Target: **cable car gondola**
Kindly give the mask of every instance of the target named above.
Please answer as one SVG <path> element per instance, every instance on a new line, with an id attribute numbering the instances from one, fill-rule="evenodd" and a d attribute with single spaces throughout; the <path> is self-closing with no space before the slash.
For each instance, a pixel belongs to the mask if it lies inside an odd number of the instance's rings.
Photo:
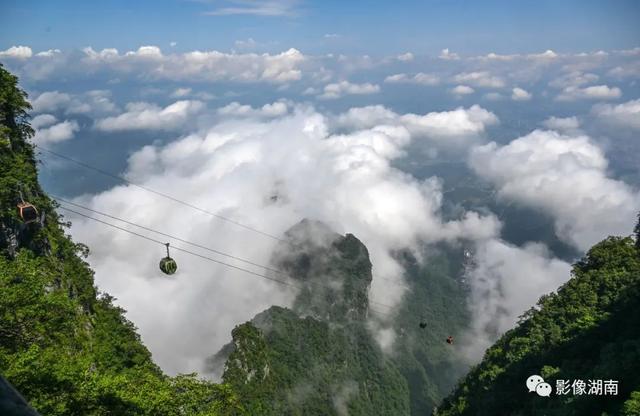
<path id="1" fill-rule="evenodd" d="M 446 340 L 447 343 L 451 345 L 452 345 L 454 341 L 452 336 L 448 336 Z"/>
<path id="2" fill-rule="evenodd" d="M 177 264 L 175 260 L 170 257 L 169 248 L 169 243 L 165 244 L 167 251 L 167 256 L 161 259 L 159 266 L 162 272 L 168 275 L 173 275 L 177 270 Z"/>
<path id="3" fill-rule="evenodd" d="M 25 201 L 20 191 L 20 201 L 17 206 L 20 216 L 24 224 L 29 224 L 38 221 L 39 216 L 37 210 L 35 206 Z"/>

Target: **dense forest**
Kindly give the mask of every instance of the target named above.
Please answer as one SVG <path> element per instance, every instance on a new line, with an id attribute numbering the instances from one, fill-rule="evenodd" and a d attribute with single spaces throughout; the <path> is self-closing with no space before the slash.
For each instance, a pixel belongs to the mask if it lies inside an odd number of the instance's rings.
<path id="1" fill-rule="evenodd" d="M 571 279 L 555 293 L 543 296 L 536 305 L 524 314 L 516 328 L 509 331 L 487 350 L 483 360 L 463 379 L 450 397 L 446 399 L 436 414 L 440 416 L 461 415 L 640 415 L 640 218 L 635 230 L 635 238 L 610 237 L 592 247 L 586 255 L 574 265 Z M 526 388 L 525 381 L 533 374 L 542 376 L 555 390 L 549 397 L 541 397 Z M 607 395 L 595 389 L 590 395 L 590 380 L 612 380 L 618 382 L 617 393 Z M 575 392 L 573 386 L 563 394 L 557 394 L 557 380 L 584 381 L 588 390 Z"/>

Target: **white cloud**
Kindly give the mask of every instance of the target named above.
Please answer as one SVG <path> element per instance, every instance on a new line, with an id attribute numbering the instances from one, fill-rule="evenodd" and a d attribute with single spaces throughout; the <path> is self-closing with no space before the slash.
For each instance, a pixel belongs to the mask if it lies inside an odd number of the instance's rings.
<path id="1" fill-rule="evenodd" d="M 536 131 L 517 139 L 504 146 L 499 146 L 494 142 L 474 148 L 470 158 L 470 165 L 478 175 L 492 182 L 497 188 L 500 197 L 542 210 L 552 216 L 555 222 L 555 231 L 558 237 L 584 251 L 607 235 L 627 235 L 632 229 L 636 214 L 640 209 L 640 195 L 623 182 L 607 177 L 607 161 L 602 151 L 585 136 L 574 137 L 561 135 L 555 131 Z"/>
<path id="2" fill-rule="evenodd" d="M 63 108 L 67 106 L 71 101 L 71 96 L 65 93 L 61 93 L 57 91 L 49 91 L 41 94 L 32 101 L 33 112 L 38 113 L 55 111 Z"/>
<path id="3" fill-rule="evenodd" d="M 356 84 L 346 81 L 342 81 L 337 83 L 333 83 L 325 85 L 323 93 L 318 97 L 322 99 L 336 99 L 346 95 L 362 95 L 378 93 L 380 89 L 379 85 L 368 83 Z"/>
<path id="4" fill-rule="evenodd" d="M 337 39 L 341 37 L 341 35 L 340 34 L 332 33 L 327 33 L 326 35 L 325 33 L 323 37 L 326 39 Z"/>
<path id="5" fill-rule="evenodd" d="M 511 61 L 517 58 L 519 58 L 522 56 L 517 54 L 513 55 L 504 55 L 498 54 L 491 52 L 486 55 L 473 58 L 473 59 L 487 61 Z"/>
<path id="6" fill-rule="evenodd" d="M 573 116 L 573 117 L 560 118 L 552 116 L 542 122 L 542 125 L 548 129 L 555 130 L 564 134 L 577 135 L 583 133 L 580 129 L 580 122 L 577 117 Z"/>
<path id="7" fill-rule="evenodd" d="M 505 86 L 505 83 L 503 79 L 497 76 L 492 75 L 489 71 L 476 71 L 474 72 L 467 72 L 458 74 L 453 77 L 453 81 L 457 83 L 469 84 L 477 87 L 496 88 L 501 88 Z"/>
<path id="8" fill-rule="evenodd" d="M 615 52 L 617 52 L 624 56 L 639 56 L 640 54 L 640 47 L 636 47 L 634 48 L 625 50 L 617 51 Z"/>
<path id="9" fill-rule="evenodd" d="M 26 59 L 32 57 L 33 53 L 31 48 L 26 46 L 13 46 L 3 51 L 0 51 L 0 58 Z"/>
<path id="10" fill-rule="evenodd" d="M 609 124 L 619 127 L 629 128 L 635 130 L 640 130 L 640 99 L 632 100 L 618 105 L 604 104 L 599 104 L 593 107 L 592 113 L 601 120 Z"/>
<path id="11" fill-rule="evenodd" d="M 358 130 L 371 128 L 377 125 L 386 125 L 401 126 L 407 129 L 414 140 L 423 142 L 438 149 L 457 150 L 466 150 L 470 144 L 480 141 L 487 127 L 498 123 L 498 118 L 492 113 L 479 106 L 475 105 L 465 109 L 461 107 L 451 111 L 433 112 L 422 115 L 409 113 L 400 115 L 382 106 L 378 105 L 364 107 L 352 108 L 336 117 L 335 124 L 338 128 L 350 130 Z"/>
<path id="12" fill-rule="evenodd" d="M 256 41 L 252 38 L 248 38 L 247 40 L 236 40 L 234 43 L 235 47 L 239 49 L 255 49 L 258 45 Z"/>
<path id="13" fill-rule="evenodd" d="M 169 43 L 170 47 L 174 47 L 177 46 L 178 43 L 174 41 L 172 41 Z"/>
<path id="14" fill-rule="evenodd" d="M 617 66 L 608 71 L 607 74 L 609 76 L 617 79 L 634 78 L 640 78 L 640 61 L 636 61 L 627 63 L 623 66 Z"/>
<path id="15" fill-rule="evenodd" d="M 304 55 L 294 48 L 278 54 L 235 53 L 229 54 L 216 51 L 194 51 L 181 54 L 164 55 L 157 46 L 144 46 L 135 51 L 131 51 L 121 54 L 115 49 L 104 49 L 98 52 L 89 47 L 84 49 L 85 56 L 82 61 L 83 65 L 92 71 L 105 68 L 124 73 L 132 73 L 142 77 L 150 77 L 154 79 L 166 79 L 178 81 L 216 81 L 223 80 L 243 82 L 260 82 L 283 83 L 295 81 L 301 78 L 300 66 L 305 60 Z"/>
<path id="16" fill-rule="evenodd" d="M 488 347 L 505 332 L 514 327 L 519 316 L 536 303 L 541 295 L 554 291 L 570 278 L 570 264 L 552 257 L 544 245 L 537 243 L 530 243 L 518 248 L 496 238 L 478 242 L 473 256 L 473 265 L 465 276 L 470 288 L 469 308 L 472 316 L 471 329 L 463 343 L 463 351 L 471 362 L 478 362 Z"/>
<path id="17" fill-rule="evenodd" d="M 367 245 L 374 266 L 371 298 L 392 305 L 400 301 L 404 290 L 402 286 L 389 284 L 387 278 L 401 276 L 401 267 L 391 254 L 401 248 L 416 249 L 420 241 L 430 242 L 463 238 L 489 238 L 497 233 L 499 224 L 495 218 L 469 213 L 457 221 L 445 221 L 440 216 L 442 196 L 441 182 L 435 178 L 420 181 L 394 168 L 391 160 L 402 156 L 411 139 L 409 131 L 401 126 L 380 125 L 346 134 L 331 134 L 330 120 L 306 105 L 297 107 L 285 115 L 268 119 L 227 116 L 224 120 L 165 145 L 147 146 L 130 157 L 127 177 L 151 188 L 166 190 L 179 198 L 278 236 L 303 218 L 322 220 L 340 233 L 351 232 Z M 74 239 L 88 243 L 92 248 L 90 262 L 96 271 L 96 281 L 100 288 L 116 296 L 136 324 L 158 363 L 169 372 L 187 372 L 201 370 L 202 360 L 226 342 L 233 327 L 273 304 L 288 305 L 291 300 L 290 290 L 274 283 L 174 252 L 180 270 L 174 279 L 163 278 L 157 268 L 158 257 L 163 256 L 163 247 L 147 245 L 137 238 L 72 217 Z M 82 203 L 129 220 L 265 264 L 269 261 L 275 245 L 273 241 L 185 208 L 134 187 L 119 186 L 100 194 L 82 198 Z"/>
<path id="18" fill-rule="evenodd" d="M 458 54 L 452 52 L 447 48 L 443 49 L 442 48 L 441 54 L 440 52 L 439 58 L 443 60 L 459 60 L 460 58 Z"/>
<path id="19" fill-rule="evenodd" d="M 431 74 L 421 72 L 411 76 L 403 73 L 391 75 L 385 78 L 384 82 L 389 83 L 405 83 L 421 85 L 426 85 L 431 86 L 439 84 L 440 80 L 438 76 Z"/>
<path id="20" fill-rule="evenodd" d="M 475 91 L 474 89 L 468 86 L 464 85 L 457 85 L 457 86 L 451 89 L 450 92 L 455 95 L 458 96 L 473 94 Z"/>
<path id="21" fill-rule="evenodd" d="M 202 13 L 206 15 L 217 16 L 240 15 L 250 15 L 270 17 L 289 16 L 295 15 L 298 4 L 298 0 L 225 0 L 228 6 L 224 7 L 220 7 L 214 10 Z"/>
<path id="22" fill-rule="evenodd" d="M 119 115 L 105 118 L 96 121 L 95 126 L 98 130 L 107 131 L 136 130 L 173 130 L 178 128 L 190 121 L 192 116 L 202 110 L 204 106 L 202 102 L 193 100 L 182 100 L 174 103 L 163 108 L 153 104 L 143 102 L 127 104 L 125 112 Z"/>
<path id="23" fill-rule="evenodd" d="M 559 57 L 559 55 L 552 50 L 546 50 L 545 52 L 537 54 L 532 54 L 526 55 L 526 58 L 531 60 L 546 61 L 552 61 Z"/>
<path id="24" fill-rule="evenodd" d="M 530 93 L 523 89 L 518 87 L 516 87 L 512 89 L 512 97 L 511 95 L 512 100 L 517 101 L 527 101 L 531 99 L 532 97 L 531 93 Z"/>
<path id="25" fill-rule="evenodd" d="M 217 109 L 218 114 L 225 116 L 246 117 L 275 117 L 282 116 L 288 113 L 289 109 L 286 102 L 279 101 L 270 104 L 266 104 L 259 108 L 254 108 L 248 105 L 241 105 L 240 103 L 236 102 L 231 103 L 224 107 Z"/>
<path id="26" fill-rule="evenodd" d="M 111 92 L 107 90 L 93 90 L 80 94 L 74 94 L 62 93 L 58 91 L 51 91 L 43 92 L 34 99 L 32 103 L 34 113 L 52 112 L 61 111 L 67 114 L 81 114 L 102 115 L 112 113 L 117 111 L 117 107 L 111 100 Z"/>
<path id="27" fill-rule="evenodd" d="M 584 85 L 593 83 L 599 80 L 599 76 L 592 73 L 584 73 L 580 71 L 574 71 L 567 74 L 565 74 L 549 82 L 549 86 L 557 88 L 578 87 Z"/>
<path id="28" fill-rule="evenodd" d="M 32 124 L 35 129 L 35 133 L 32 139 L 33 142 L 37 144 L 45 144 L 56 143 L 68 140 L 74 137 L 75 132 L 79 131 L 79 126 L 77 122 L 72 120 L 68 120 L 58 123 L 56 118 L 51 115 L 46 114 L 44 115 L 39 115 L 33 119 Z"/>
<path id="29" fill-rule="evenodd" d="M 192 89 L 190 88 L 185 87 L 181 87 L 179 88 L 178 88 L 172 92 L 171 97 L 176 98 L 182 98 L 188 96 L 192 93 Z"/>
<path id="30" fill-rule="evenodd" d="M 610 87 L 606 85 L 599 85 L 595 86 L 591 86 L 582 88 L 576 87 L 566 87 L 556 98 L 557 101 L 570 101 L 596 99 L 607 100 L 620 98 L 622 94 L 620 89 L 616 87 Z"/>
<path id="31" fill-rule="evenodd" d="M 396 59 L 402 62 L 409 62 L 414 60 L 414 55 L 410 52 L 406 52 L 406 53 L 398 55 Z"/>
<path id="32" fill-rule="evenodd" d="M 32 128 L 36 129 L 36 130 L 53 124 L 57 121 L 56 117 L 50 114 L 41 114 L 36 116 L 32 119 L 30 125 L 31 123 Z"/>
<path id="33" fill-rule="evenodd" d="M 39 52 L 34 56 L 41 57 L 45 57 L 49 58 L 62 53 L 60 49 L 50 49 L 48 50 Z"/>

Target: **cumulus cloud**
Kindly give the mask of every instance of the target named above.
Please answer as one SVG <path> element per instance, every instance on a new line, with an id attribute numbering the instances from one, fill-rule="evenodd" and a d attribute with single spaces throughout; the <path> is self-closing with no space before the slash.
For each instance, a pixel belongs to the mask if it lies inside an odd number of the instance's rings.
<path id="1" fill-rule="evenodd" d="M 37 144 L 43 144 L 56 143 L 68 140 L 74 137 L 75 132 L 79 131 L 79 126 L 77 122 L 72 120 L 67 120 L 58 123 L 57 117 L 49 114 L 42 114 L 33 118 L 31 124 L 35 131 L 32 141 Z"/>
<path id="2" fill-rule="evenodd" d="M 617 66 L 609 70 L 607 73 L 608 76 L 619 79 L 632 78 L 640 78 L 640 61 L 635 61 L 624 64 L 624 66 Z"/>
<path id="3" fill-rule="evenodd" d="M 472 94 L 476 91 L 474 89 L 468 86 L 464 85 L 458 85 L 450 90 L 450 91 L 453 95 L 460 96 Z"/>
<path id="4" fill-rule="evenodd" d="M 116 116 L 104 118 L 96 121 L 95 126 L 98 130 L 107 131 L 138 130 L 173 130 L 182 126 L 195 114 L 202 110 L 204 106 L 203 102 L 192 100 L 181 100 L 162 108 L 154 104 L 142 102 L 132 103 L 127 104 L 125 112 Z"/>
<path id="5" fill-rule="evenodd" d="M 192 94 L 192 89 L 187 87 L 181 87 L 176 89 L 172 92 L 170 96 L 174 98 L 182 98 L 188 96 Z"/>
<path id="6" fill-rule="evenodd" d="M 466 281 L 471 289 L 468 303 L 472 318 L 471 329 L 463 341 L 463 351 L 470 362 L 478 362 L 487 348 L 506 331 L 514 327 L 519 316 L 536 303 L 540 296 L 555 290 L 570 278 L 570 264 L 554 258 L 543 244 L 530 243 L 518 248 L 498 239 L 489 239 L 478 242 L 473 253 L 472 265 L 465 274 Z"/>
<path id="7" fill-rule="evenodd" d="M 458 220 L 444 221 L 441 216 L 442 184 L 437 178 L 418 180 L 393 167 L 392 160 L 402 156 L 413 138 L 408 129 L 400 125 L 381 124 L 351 132 L 334 135 L 331 120 L 310 107 L 298 105 L 286 114 L 267 119 L 231 112 L 219 122 L 167 144 L 147 146 L 132 155 L 126 173 L 128 178 L 150 188 L 168 190 L 178 198 L 278 236 L 305 217 L 323 221 L 339 233 L 352 232 L 367 245 L 375 268 L 370 298 L 392 305 L 400 301 L 405 289 L 385 279 L 402 276 L 402 269 L 391 254 L 399 249 L 416 249 L 420 241 L 427 243 L 462 238 L 489 238 L 498 232 L 499 224 L 495 217 L 469 213 Z M 272 304 L 288 305 L 292 295 L 289 288 L 175 252 L 180 270 L 174 279 L 163 278 L 157 268 L 158 257 L 163 255 L 163 246 L 145 245 L 135 237 L 74 218 L 72 231 L 76 240 L 88 243 L 94 249 L 89 259 L 95 270 L 98 285 L 118 298 L 136 324 L 158 363 L 169 372 L 201 370 L 202 360 L 227 342 L 231 328 Z M 264 264 L 268 263 L 276 242 L 163 199 L 134 187 L 120 186 L 96 195 L 81 197 L 82 204 Z"/>
<path id="8" fill-rule="evenodd" d="M 388 125 L 401 126 L 407 129 L 415 140 L 423 142 L 440 149 L 465 149 L 470 143 L 477 143 L 482 139 L 487 127 L 497 124 L 499 120 L 493 113 L 475 105 L 468 108 L 461 107 L 451 111 L 433 112 L 422 115 L 410 113 L 400 115 L 380 105 L 352 108 L 336 117 L 335 124 L 338 128 L 350 130 L 359 130 L 371 128 L 377 125 Z"/>
<path id="9" fill-rule="evenodd" d="M 496 186 L 499 197 L 517 202 L 540 210 L 550 215 L 554 220 L 556 233 L 559 238 L 581 250 L 585 250 L 607 235 L 626 235 L 632 230 L 636 214 L 640 208 L 640 194 L 625 183 L 607 176 L 607 161 L 602 151 L 586 136 L 566 136 L 556 132 L 537 130 L 504 146 L 499 146 L 494 142 L 472 149 L 470 165 L 478 175 L 490 181 Z"/>
<path id="10" fill-rule="evenodd" d="M 640 130 L 640 99 L 632 100 L 618 105 L 604 104 L 600 104 L 593 107 L 592 112 L 596 117 L 605 122 L 614 126 L 619 127 L 628 128 L 634 130 Z"/>
<path id="11" fill-rule="evenodd" d="M 59 49 L 50 49 L 48 50 L 39 52 L 34 56 L 41 57 L 48 57 L 46 58 L 52 57 L 58 54 L 60 54 L 63 52 Z"/>
<path id="12" fill-rule="evenodd" d="M 31 48 L 26 46 L 13 46 L 3 51 L 0 51 L 0 58 L 26 59 L 32 57 L 33 53 Z"/>
<path id="13" fill-rule="evenodd" d="M 100 115 L 112 113 L 117 111 L 117 107 L 111 100 L 111 92 L 107 90 L 91 90 L 81 94 L 74 94 L 62 93 L 58 91 L 49 91 L 41 93 L 33 100 L 32 104 L 34 113 L 52 112 L 61 111 L 67 114 L 81 114 Z"/>
<path id="14" fill-rule="evenodd" d="M 563 118 L 552 116 L 542 122 L 542 125 L 548 129 L 555 130 L 559 132 L 571 135 L 577 135 L 582 133 L 580 126 L 580 122 L 576 116 L 569 117 Z"/>
<path id="15" fill-rule="evenodd" d="M 492 75 L 489 71 L 476 71 L 474 72 L 466 72 L 457 74 L 452 78 L 455 83 L 469 84 L 477 87 L 496 88 L 501 88 L 505 86 L 505 83 L 503 79 L 497 76 Z"/>
<path id="16" fill-rule="evenodd" d="M 57 110 L 63 108 L 68 105 L 71 100 L 71 96 L 65 93 L 61 93 L 57 91 L 48 91 L 50 92 L 45 92 L 37 96 L 32 102 L 33 111 L 36 113 L 56 111 Z"/>
<path id="17" fill-rule="evenodd" d="M 599 77 L 598 75 L 591 73 L 584 73 L 580 71 L 574 71 L 556 78 L 548 83 L 552 87 L 557 88 L 578 87 L 586 84 L 590 84 L 598 81 Z"/>
<path id="18" fill-rule="evenodd" d="M 432 74 L 424 73 L 420 72 L 412 76 L 402 73 L 391 75 L 385 78 L 384 82 L 389 83 L 404 83 L 422 85 L 426 85 L 431 86 L 439 84 L 440 80 L 438 76 Z"/>
<path id="19" fill-rule="evenodd" d="M 368 83 L 356 84 L 346 81 L 342 81 L 337 83 L 333 83 L 325 85 L 323 93 L 318 97 L 322 99 L 336 99 L 346 95 L 362 95 L 378 93 L 380 89 L 379 85 Z"/>
<path id="20" fill-rule="evenodd" d="M 526 55 L 526 58 L 530 60 L 552 61 L 559 57 L 557 53 L 552 50 L 546 50 L 545 52 L 536 54 L 530 54 Z"/>
<path id="21" fill-rule="evenodd" d="M 409 62 L 414 60 L 414 55 L 410 52 L 406 52 L 408 53 L 401 54 L 397 56 L 397 60 L 401 61 L 402 62 Z"/>
<path id="22" fill-rule="evenodd" d="M 227 0 L 224 2 L 228 5 L 213 10 L 204 12 L 203 14 L 213 16 L 244 15 L 251 15 L 269 17 L 290 16 L 294 15 L 299 2 L 298 0 Z"/>
<path id="23" fill-rule="evenodd" d="M 439 54 L 439 59 L 446 60 L 459 60 L 460 58 L 458 54 L 450 51 L 448 48 L 444 48 L 446 49 L 442 49 L 440 55 Z"/>
<path id="24" fill-rule="evenodd" d="M 616 87 L 610 87 L 606 85 L 598 85 L 596 86 L 591 86 L 582 88 L 578 87 L 566 87 L 556 98 L 557 101 L 566 101 L 589 100 L 595 99 L 606 100 L 621 98 L 622 93 L 620 89 Z"/>
<path id="25" fill-rule="evenodd" d="M 284 83 L 299 80 L 301 76 L 300 66 L 305 60 L 304 54 L 293 48 L 279 54 L 233 53 L 229 54 L 216 51 L 195 51 L 178 54 L 165 55 L 157 46 L 143 46 L 136 50 L 120 54 L 117 49 L 109 48 L 100 51 L 96 51 L 89 47 L 84 49 L 83 65 L 88 69 L 96 71 L 105 68 L 124 73 L 134 73 L 140 76 L 181 81 L 214 81 L 225 80 L 243 82 L 259 82 Z"/>
<path id="26" fill-rule="evenodd" d="M 531 99 L 532 98 L 532 94 L 521 88 L 517 87 L 516 87 L 512 89 L 512 97 L 511 95 L 512 100 L 517 101 L 527 101 Z"/>
<path id="27" fill-rule="evenodd" d="M 248 105 L 243 105 L 237 102 L 231 103 L 217 110 L 218 114 L 223 116 L 246 117 L 275 117 L 285 115 L 289 110 L 287 103 L 282 101 L 278 101 L 270 104 L 266 104 L 259 108 L 254 108 Z"/>

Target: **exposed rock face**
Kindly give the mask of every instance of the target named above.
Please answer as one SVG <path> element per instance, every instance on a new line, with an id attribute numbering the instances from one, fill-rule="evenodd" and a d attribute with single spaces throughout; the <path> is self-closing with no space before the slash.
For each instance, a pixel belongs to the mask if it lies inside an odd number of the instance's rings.
<path id="1" fill-rule="evenodd" d="M 353 235 L 340 236 L 321 223 L 307 220 L 303 220 L 286 232 L 286 242 L 280 244 L 272 262 L 281 270 L 285 271 L 301 289 L 292 309 L 301 315 L 308 315 L 332 322 L 343 322 L 351 320 L 361 320 L 366 317 L 368 305 L 368 291 L 372 280 L 371 265 L 367 248 Z"/>

